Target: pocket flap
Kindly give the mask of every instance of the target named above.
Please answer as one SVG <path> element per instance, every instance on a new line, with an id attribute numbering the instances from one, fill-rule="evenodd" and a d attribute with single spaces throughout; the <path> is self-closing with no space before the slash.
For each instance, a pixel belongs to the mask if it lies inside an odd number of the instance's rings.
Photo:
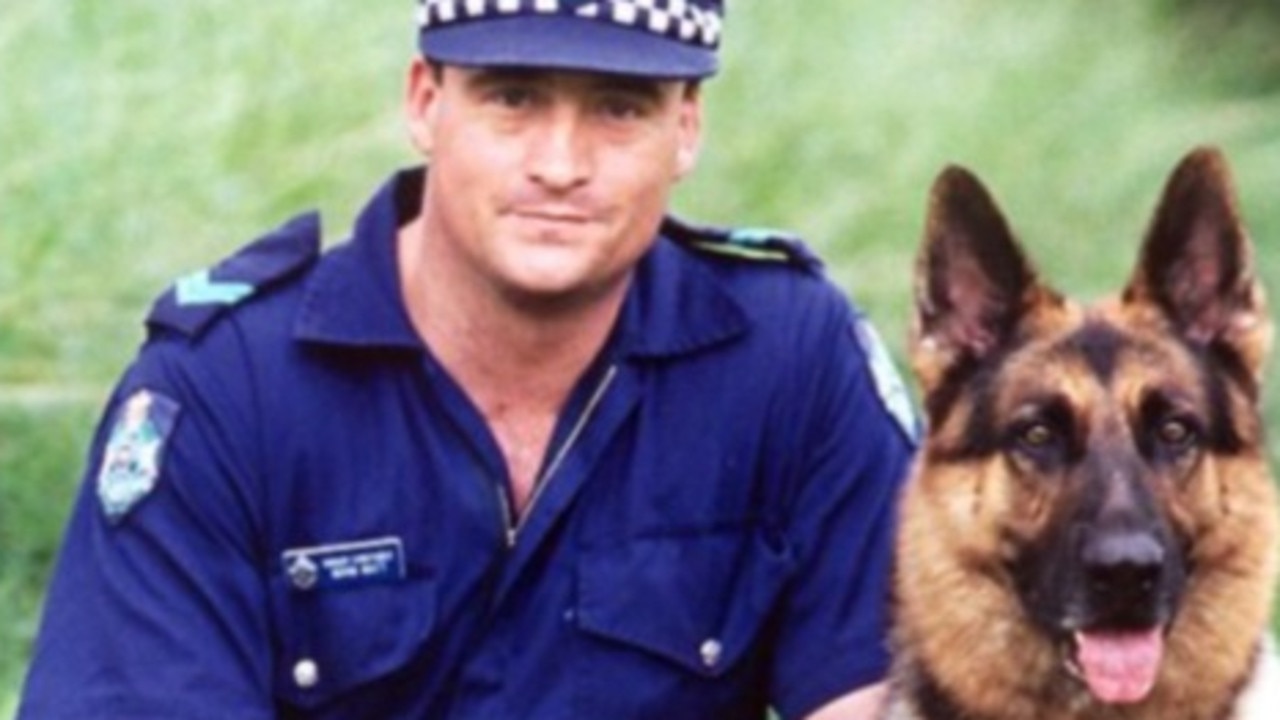
<path id="1" fill-rule="evenodd" d="M 276 695 L 294 706 L 312 708 L 353 689 L 401 669 L 412 661 L 430 637 L 436 618 L 436 588 L 432 578 L 413 574 L 397 582 L 338 589 L 314 588 L 302 591 L 285 577 L 274 577 L 271 590 L 272 610 L 281 644 L 275 676 Z"/>
<path id="2" fill-rule="evenodd" d="M 767 543 L 758 530 L 739 529 L 701 534 L 639 538 L 622 545 L 585 551 L 579 560 L 577 621 L 579 629 L 606 640 L 637 648 L 676 663 L 690 671 L 709 677 L 719 677 L 734 666 L 756 639 L 794 565 L 790 549 L 781 543 Z"/>

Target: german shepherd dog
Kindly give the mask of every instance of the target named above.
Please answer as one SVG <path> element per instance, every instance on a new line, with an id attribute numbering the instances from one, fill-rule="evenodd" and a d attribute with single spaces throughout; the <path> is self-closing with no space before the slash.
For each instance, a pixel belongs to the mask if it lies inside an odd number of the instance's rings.
<path id="1" fill-rule="evenodd" d="M 1280 718 L 1280 676 L 1262 679 L 1277 563 L 1278 511 L 1264 446 L 1258 399 L 1271 328 L 1226 162 L 1216 149 L 1189 153 L 1170 177 L 1127 285 L 1117 296 L 1094 304 L 1077 303 L 1042 283 L 982 182 L 961 167 L 946 168 L 935 183 L 916 273 L 916 314 L 909 351 L 930 426 L 903 501 L 894 590 L 896 661 L 886 718 L 894 720 L 1225 720 L 1229 718 Z"/>

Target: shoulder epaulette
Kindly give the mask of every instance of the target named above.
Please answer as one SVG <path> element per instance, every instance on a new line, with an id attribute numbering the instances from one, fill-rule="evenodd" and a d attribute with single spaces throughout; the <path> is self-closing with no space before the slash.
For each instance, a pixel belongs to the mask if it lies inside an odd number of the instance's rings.
<path id="1" fill-rule="evenodd" d="M 818 270 L 822 265 L 820 259 L 794 234 L 779 230 L 752 228 L 725 228 L 695 224 L 673 217 L 666 217 L 661 228 L 662 234 L 683 245 L 699 251 L 721 256 L 751 261 L 784 263 L 810 270 Z"/>
<path id="2" fill-rule="evenodd" d="M 295 275 L 312 264 L 320 254 L 321 230 L 319 214 L 312 212 L 295 217 L 273 231 L 253 241 L 212 267 L 195 272 L 179 279 L 155 301 L 146 321 L 149 327 L 162 327 L 178 331 L 193 337 L 198 336 L 225 312 L 258 293 Z"/>

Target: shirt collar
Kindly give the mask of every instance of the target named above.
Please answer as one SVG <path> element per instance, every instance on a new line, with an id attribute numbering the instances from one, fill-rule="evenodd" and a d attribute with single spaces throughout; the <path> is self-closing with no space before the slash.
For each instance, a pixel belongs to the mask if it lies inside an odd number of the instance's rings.
<path id="1" fill-rule="evenodd" d="M 351 240 L 329 252 L 311 277 L 295 325 L 295 337 L 304 341 L 357 348 L 422 349 L 421 340 L 413 327 L 404 304 L 396 258 L 396 240 L 399 227 L 419 212 L 425 171 L 419 168 L 396 173 L 380 188 L 357 218 Z M 614 334 L 614 350 L 624 356 L 655 358 L 682 355 L 732 339 L 748 330 L 748 315 L 711 270 L 664 234 L 638 265 Z"/>
<path id="2" fill-rule="evenodd" d="M 398 172 L 378 190 L 357 218 L 351 239 L 327 254 L 311 277 L 295 325 L 295 338 L 322 344 L 355 347 L 420 349 L 422 344 L 409 318 L 400 289 L 400 279 L 397 266 L 397 232 L 402 223 L 411 219 L 419 206 L 424 173 L 419 169 Z"/>

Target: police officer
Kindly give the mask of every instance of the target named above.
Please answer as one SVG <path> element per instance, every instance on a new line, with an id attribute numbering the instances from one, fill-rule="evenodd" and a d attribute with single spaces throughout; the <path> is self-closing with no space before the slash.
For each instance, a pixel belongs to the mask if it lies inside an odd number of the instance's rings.
<path id="1" fill-rule="evenodd" d="M 411 138 L 430 166 L 396 174 L 372 197 L 347 242 L 322 255 L 318 218 L 302 215 L 212 268 L 178 280 L 149 312 L 147 342 L 110 399 L 51 587 L 20 718 L 550 718 L 699 720 L 762 717 L 770 706 L 786 718 L 869 718 L 886 667 L 885 604 L 893 499 L 912 449 L 910 410 L 874 334 L 797 241 L 774 234 L 699 228 L 665 216 L 669 190 L 694 166 L 701 137 L 700 80 L 714 74 L 723 8 L 718 0 L 427 0 L 419 9 L 421 56 L 411 62 L 404 104 Z"/>

